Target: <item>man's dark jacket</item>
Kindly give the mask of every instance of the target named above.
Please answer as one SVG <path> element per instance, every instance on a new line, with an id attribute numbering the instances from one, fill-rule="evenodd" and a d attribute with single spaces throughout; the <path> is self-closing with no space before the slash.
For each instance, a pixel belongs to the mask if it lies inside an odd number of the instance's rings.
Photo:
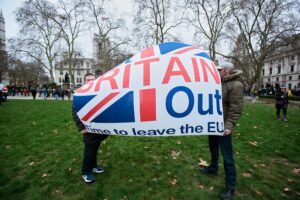
<path id="1" fill-rule="evenodd" d="M 97 134 L 93 133 L 86 133 L 84 134 L 83 135 L 83 141 L 86 143 L 98 143 L 96 142 L 102 141 L 108 137 L 108 135 Z M 72 108 L 72 113 L 74 121 L 79 131 L 83 131 L 82 130 L 86 129 L 85 125 L 82 123 L 77 114 L 74 110 L 73 106 Z"/>

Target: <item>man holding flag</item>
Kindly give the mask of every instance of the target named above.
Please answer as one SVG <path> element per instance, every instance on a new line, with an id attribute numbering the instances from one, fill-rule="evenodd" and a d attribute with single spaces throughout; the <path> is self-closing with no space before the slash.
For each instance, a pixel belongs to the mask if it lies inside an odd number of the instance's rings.
<path id="1" fill-rule="evenodd" d="M 87 183 L 92 183 L 95 179 L 93 173 L 100 173 L 104 172 L 104 169 L 97 165 L 97 153 L 101 143 L 104 140 L 108 137 L 108 135 L 89 133 L 87 129 L 81 121 L 78 116 L 74 110 L 74 106 L 72 112 L 73 118 L 75 122 L 78 129 L 83 136 L 84 148 L 84 152 L 82 166 L 82 176 L 83 180 Z M 87 73 L 84 77 L 84 82 L 85 84 L 96 79 L 93 73 Z"/>
<path id="2" fill-rule="evenodd" d="M 218 170 L 219 149 L 220 147 L 224 162 L 225 180 L 225 188 L 220 197 L 225 200 L 232 199 L 234 193 L 236 182 L 236 173 L 235 164 L 233 156 L 232 137 L 231 135 L 233 128 L 240 117 L 242 113 L 243 103 L 243 85 L 241 81 L 241 76 L 242 72 L 234 69 L 233 63 L 225 62 L 220 64 L 217 68 L 221 77 L 222 87 L 222 102 L 223 106 L 224 126 L 224 136 L 217 136 L 209 135 L 209 147 L 211 155 L 211 163 L 208 167 L 200 169 L 200 173 L 207 174 L 216 175 Z"/>

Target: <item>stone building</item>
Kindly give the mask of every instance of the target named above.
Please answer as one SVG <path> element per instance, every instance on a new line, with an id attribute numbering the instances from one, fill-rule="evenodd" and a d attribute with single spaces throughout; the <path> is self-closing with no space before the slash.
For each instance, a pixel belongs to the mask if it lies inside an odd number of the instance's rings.
<path id="1" fill-rule="evenodd" d="M 74 88 L 76 88 L 82 86 L 84 82 L 84 75 L 87 73 L 95 73 L 94 71 L 93 64 L 93 60 L 89 58 L 82 58 L 80 54 L 76 54 L 76 58 L 73 59 L 73 62 L 75 62 L 74 75 L 75 84 Z M 72 84 L 69 72 L 68 60 L 64 57 L 65 58 L 61 61 L 55 64 L 54 76 L 55 76 L 54 80 L 57 85 L 62 86 L 66 81 L 66 77 L 69 77 L 70 84 Z M 72 89 L 74 87 L 71 85 Z"/>
<path id="2" fill-rule="evenodd" d="M 300 33 L 290 38 L 288 45 L 280 47 L 274 51 L 271 55 L 267 57 L 264 67 L 262 71 L 262 82 L 265 87 L 268 84 L 273 85 L 278 84 L 282 87 L 283 86 L 289 89 L 300 88 Z"/>

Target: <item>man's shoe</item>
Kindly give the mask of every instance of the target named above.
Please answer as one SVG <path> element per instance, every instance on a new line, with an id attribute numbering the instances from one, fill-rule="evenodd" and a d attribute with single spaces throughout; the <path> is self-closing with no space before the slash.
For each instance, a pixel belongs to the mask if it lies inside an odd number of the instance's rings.
<path id="1" fill-rule="evenodd" d="M 202 168 L 199 170 L 201 174 L 216 175 L 217 175 L 217 170 L 216 170 L 211 167 L 205 167 L 203 168 Z"/>
<path id="2" fill-rule="evenodd" d="M 82 176 L 83 180 L 87 183 L 92 183 L 95 179 L 95 178 L 92 173 L 86 173 L 88 174 L 83 174 Z"/>
<path id="3" fill-rule="evenodd" d="M 221 200 L 231 200 L 233 198 L 234 192 L 234 188 L 226 187 L 222 192 L 220 195 Z"/>
<path id="4" fill-rule="evenodd" d="M 104 169 L 101 167 L 97 166 L 93 168 L 93 172 L 96 173 L 100 173 L 104 172 Z"/>

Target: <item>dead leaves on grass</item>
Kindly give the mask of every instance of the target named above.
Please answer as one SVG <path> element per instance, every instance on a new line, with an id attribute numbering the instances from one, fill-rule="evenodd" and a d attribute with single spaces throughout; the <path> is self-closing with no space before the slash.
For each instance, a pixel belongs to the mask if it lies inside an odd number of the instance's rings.
<path id="1" fill-rule="evenodd" d="M 212 192 L 214 190 L 214 186 L 207 186 L 207 188 L 205 188 L 205 186 L 201 184 L 199 184 L 198 187 L 199 188 L 202 190 L 206 190 L 210 192 Z"/>
<path id="2" fill-rule="evenodd" d="M 261 163 L 254 164 L 254 167 L 259 168 L 265 168 L 266 166 L 266 165 L 262 163 Z"/>
<path id="3" fill-rule="evenodd" d="M 208 161 L 206 161 L 201 158 L 200 157 L 199 161 L 200 159 L 199 166 L 206 167 L 208 167 L 210 165 L 206 162 Z"/>
<path id="4" fill-rule="evenodd" d="M 292 173 L 297 174 L 299 174 L 300 170 L 300 168 L 294 168 L 292 171 Z"/>
<path id="5" fill-rule="evenodd" d="M 201 189 L 204 189 L 204 186 L 201 184 L 200 183 L 198 187 Z"/>
<path id="6" fill-rule="evenodd" d="M 170 182 L 170 183 L 172 186 L 176 186 L 178 182 L 176 178 L 173 178 Z"/>
<path id="7" fill-rule="evenodd" d="M 248 172 L 244 172 L 242 175 L 246 178 L 250 178 L 252 175 L 252 174 Z"/>
<path id="8" fill-rule="evenodd" d="M 42 178 L 48 177 L 50 175 L 46 173 L 43 173 L 42 176 Z"/>
<path id="9" fill-rule="evenodd" d="M 174 160 L 178 159 L 179 155 L 180 155 L 180 151 L 176 151 L 172 150 L 171 155 L 173 159 Z"/>
<path id="10" fill-rule="evenodd" d="M 259 191 L 255 191 L 255 192 L 258 196 L 262 196 L 263 194 L 263 193 Z"/>
<path id="11" fill-rule="evenodd" d="M 255 141 L 249 141 L 248 143 L 254 146 L 258 146 L 258 143 Z"/>

